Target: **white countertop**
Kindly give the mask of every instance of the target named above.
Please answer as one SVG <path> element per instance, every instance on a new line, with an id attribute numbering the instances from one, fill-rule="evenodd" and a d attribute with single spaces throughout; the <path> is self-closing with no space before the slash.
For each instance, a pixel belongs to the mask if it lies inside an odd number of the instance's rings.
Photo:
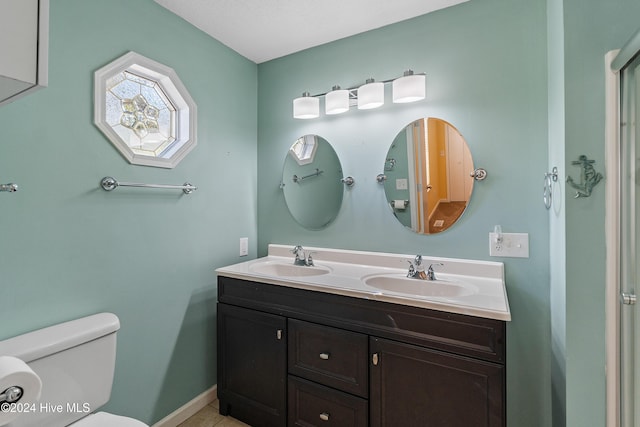
<path id="1" fill-rule="evenodd" d="M 325 270 L 326 274 L 312 275 L 303 275 L 309 271 L 301 271 L 302 275 L 280 275 L 264 272 L 269 269 L 263 267 L 293 266 L 294 257 L 290 251 L 294 245 L 280 245 L 270 244 L 268 251 L 268 256 L 216 269 L 217 275 L 276 285 L 399 304 L 499 320 L 510 321 L 511 317 L 504 279 L 504 263 L 447 258 L 423 257 L 423 265 L 442 263 L 443 265 L 434 267 L 437 281 L 433 282 L 410 279 L 426 286 L 436 283 L 459 283 L 474 291 L 468 294 L 456 296 L 421 296 L 388 290 L 382 290 L 366 284 L 366 279 L 372 276 L 385 276 L 402 278 L 406 275 L 409 265 L 407 260 L 413 260 L 416 255 L 396 254 L 345 250 L 311 247 L 304 247 L 306 254 L 312 253 L 315 267 L 301 267 L 292 269 L 314 269 Z"/>

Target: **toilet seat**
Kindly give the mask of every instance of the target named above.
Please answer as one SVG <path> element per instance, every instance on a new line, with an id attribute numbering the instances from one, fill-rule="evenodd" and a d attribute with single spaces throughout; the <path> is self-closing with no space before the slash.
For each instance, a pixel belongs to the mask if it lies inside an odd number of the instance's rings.
<path id="1" fill-rule="evenodd" d="M 115 415 L 105 412 L 97 412 L 97 413 L 88 415 L 67 427 L 149 427 L 148 425 L 132 418 Z"/>

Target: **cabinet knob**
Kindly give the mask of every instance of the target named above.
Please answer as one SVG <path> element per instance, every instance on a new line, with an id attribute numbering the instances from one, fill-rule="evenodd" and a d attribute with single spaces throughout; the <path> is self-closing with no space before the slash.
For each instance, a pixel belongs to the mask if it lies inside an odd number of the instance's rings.
<path id="1" fill-rule="evenodd" d="M 319 359 L 325 360 L 329 360 L 330 356 L 330 353 L 322 352 L 324 353 L 320 353 L 319 357 L 321 358 Z"/>
<path id="2" fill-rule="evenodd" d="M 319 415 L 319 418 L 324 421 L 329 421 L 330 417 L 330 414 L 325 412 L 324 412 Z"/>
<path id="3" fill-rule="evenodd" d="M 284 332 L 280 329 L 278 329 L 276 333 L 276 336 L 278 340 L 281 340 L 282 338 L 282 332 Z"/>
<path id="4" fill-rule="evenodd" d="M 379 357 L 378 353 L 374 353 L 372 356 L 372 362 L 374 366 L 377 366 L 379 362 Z"/>

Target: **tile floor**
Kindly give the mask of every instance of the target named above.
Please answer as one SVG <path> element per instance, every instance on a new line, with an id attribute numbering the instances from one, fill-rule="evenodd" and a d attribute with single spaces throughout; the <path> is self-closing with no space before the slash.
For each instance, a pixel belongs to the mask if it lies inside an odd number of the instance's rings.
<path id="1" fill-rule="evenodd" d="M 218 409 L 218 400 L 216 400 L 206 406 L 197 413 L 178 426 L 179 427 L 250 427 L 250 426 L 231 417 L 226 417 L 219 414 Z"/>

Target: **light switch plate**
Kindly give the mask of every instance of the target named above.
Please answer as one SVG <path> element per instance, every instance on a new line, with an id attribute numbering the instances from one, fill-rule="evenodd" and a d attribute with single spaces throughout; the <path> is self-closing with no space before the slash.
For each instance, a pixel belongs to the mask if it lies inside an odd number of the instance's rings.
<path id="1" fill-rule="evenodd" d="M 242 256 L 247 256 L 248 254 L 248 237 L 242 237 L 241 239 L 240 237 L 239 251 L 239 255 Z"/>
<path id="2" fill-rule="evenodd" d="M 396 190 L 404 190 L 408 189 L 408 180 L 405 178 L 398 178 L 400 179 L 396 179 Z"/>
<path id="3" fill-rule="evenodd" d="M 493 233 L 489 233 L 490 252 L 490 256 L 499 257 L 510 257 L 529 258 L 529 238 L 528 233 Z M 498 241 L 498 236 L 501 236 L 501 241 Z"/>

